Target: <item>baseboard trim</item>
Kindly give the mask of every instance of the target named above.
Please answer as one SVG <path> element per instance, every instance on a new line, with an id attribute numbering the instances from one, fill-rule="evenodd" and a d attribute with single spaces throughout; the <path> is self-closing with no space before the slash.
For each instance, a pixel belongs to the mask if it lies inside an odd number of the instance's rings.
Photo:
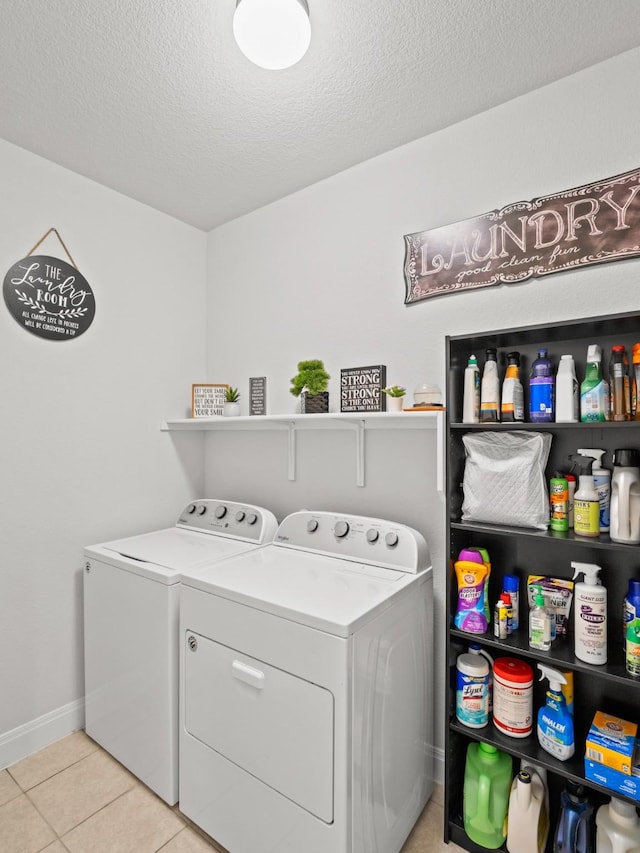
<path id="1" fill-rule="evenodd" d="M 5 768 L 60 739 L 84 727 L 85 717 L 85 705 L 83 697 L 0 735 L 0 770 Z"/>

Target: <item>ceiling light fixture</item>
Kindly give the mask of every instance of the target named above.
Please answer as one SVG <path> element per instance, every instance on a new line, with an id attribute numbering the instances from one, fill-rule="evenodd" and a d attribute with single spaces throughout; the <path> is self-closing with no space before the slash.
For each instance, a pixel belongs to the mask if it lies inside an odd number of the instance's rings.
<path id="1" fill-rule="evenodd" d="M 237 0 L 233 23 L 234 36 L 240 49 L 249 60 L 260 67 L 271 70 L 280 70 L 296 64 L 306 53 L 310 43 L 311 35 L 308 6 L 306 0 Z"/>

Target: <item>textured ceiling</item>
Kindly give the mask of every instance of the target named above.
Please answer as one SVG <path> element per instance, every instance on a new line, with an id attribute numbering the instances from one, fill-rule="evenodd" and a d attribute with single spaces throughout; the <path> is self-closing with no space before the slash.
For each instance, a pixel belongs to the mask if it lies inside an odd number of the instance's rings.
<path id="1" fill-rule="evenodd" d="M 313 44 L 300 64 L 286 71 L 266 71 L 249 64 L 232 40 L 233 0 L 0 0 L 0 137 L 195 226 L 207 230 L 377 154 L 427 134 L 640 44 L 640 2 L 636 0 L 355 0 L 309 0 Z"/>

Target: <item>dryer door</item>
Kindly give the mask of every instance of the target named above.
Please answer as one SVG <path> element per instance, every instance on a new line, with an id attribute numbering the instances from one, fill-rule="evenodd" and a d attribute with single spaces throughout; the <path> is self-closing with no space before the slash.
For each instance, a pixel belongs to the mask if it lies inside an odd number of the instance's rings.
<path id="1" fill-rule="evenodd" d="M 334 697 L 328 690 L 193 632 L 187 631 L 185 637 L 185 728 L 193 736 L 275 790 L 329 824 L 333 819 Z"/>

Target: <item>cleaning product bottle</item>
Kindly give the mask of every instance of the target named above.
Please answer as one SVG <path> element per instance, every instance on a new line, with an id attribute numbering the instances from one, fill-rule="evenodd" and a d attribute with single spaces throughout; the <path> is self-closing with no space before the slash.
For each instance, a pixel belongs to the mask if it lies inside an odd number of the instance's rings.
<path id="1" fill-rule="evenodd" d="M 549 829 L 549 817 L 546 786 L 540 775 L 532 767 L 522 767 L 513 780 L 509 800 L 508 829 L 506 845 L 508 853 L 544 853 Z"/>
<path id="2" fill-rule="evenodd" d="M 479 423 L 480 419 L 480 374 L 477 360 L 475 355 L 471 355 L 468 361 L 464 376 L 463 403 L 463 423 Z"/>
<path id="3" fill-rule="evenodd" d="M 481 647 L 480 644 L 474 642 L 469 644 L 468 653 L 470 654 L 483 656 L 487 661 L 489 665 L 488 684 L 488 706 L 489 714 L 491 714 L 493 709 L 493 659 L 486 650 Z"/>
<path id="4" fill-rule="evenodd" d="M 501 597 L 495 602 L 494 613 L 494 637 L 498 639 L 506 639 L 508 635 L 507 622 L 507 608 L 505 603 Z"/>
<path id="5" fill-rule="evenodd" d="M 640 343 L 634 343 L 632 350 L 632 363 L 631 386 L 632 408 L 632 416 L 634 420 L 640 420 L 640 403 L 638 396 L 640 393 Z"/>
<path id="6" fill-rule="evenodd" d="M 599 449 L 588 448 L 586 449 L 578 449 L 578 454 L 595 459 L 592 471 L 594 482 L 594 487 L 598 495 L 600 506 L 599 516 L 600 528 L 600 532 L 609 532 L 610 526 L 611 471 L 602 465 L 602 460 L 605 450 Z"/>
<path id="7" fill-rule="evenodd" d="M 555 417 L 555 378 L 553 374 L 552 364 L 547 355 L 547 349 L 542 348 L 538 350 L 538 356 L 532 364 L 529 388 L 529 418 L 531 422 L 543 423 L 553 422 Z"/>
<path id="8" fill-rule="evenodd" d="M 568 711 L 562 690 L 562 684 L 566 683 L 564 676 L 556 670 L 543 664 L 537 664 L 538 668 L 541 672 L 540 680 L 547 678 L 549 682 L 549 687 L 546 694 L 546 705 L 539 709 L 537 721 L 537 733 L 539 742 L 542 748 L 558 759 L 564 761 L 572 757 L 575 751 L 573 718 Z"/>
<path id="9" fill-rule="evenodd" d="M 609 420 L 609 387 L 607 382 L 603 379 L 601 363 L 601 348 L 596 344 L 588 346 L 586 374 L 580 389 L 580 422 L 600 422 Z"/>
<path id="10" fill-rule="evenodd" d="M 612 346 L 609 366 L 611 421 L 625 421 L 631 419 L 631 403 L 628 360 L 625 347 L 621 345 Z"/>
<path id="11" fill-rule="evenodd" d="M 486 576 L 484 584 L 484 610 L 488 626 L 491 620 L 491 608 L 490 608 L 488 591 L 491 572 L 491 564 L 489 554 L 486 548 L 482 547 L 474 547 L 467 549 L 470 552 L 475 552 L 479 554 L 485 566 L 486 572 Z"/>
<path id="12" fill-rule="evenodd" d="M 486 726 L 489 720 L 489 663 L 482 655 L 465 653 L 458 656 L 456 663 L 456 717 L 462 724 L 472 728 L 480 728 Z"/>
<path id="13" fill-rule="evenodd" d="M 640 455 L 636 449 L 615 449 L 613 460 L 613 474 L 611 488 L 611 516 L 610 537 L 613 542 L 636 544 L 640 543 Z"/>
<path id="14" fill-rule="evenodd" d="M 511 601 L 512 613 L 512 630 L 515 631 L 519 628 L 519 579 L 517 575 L 513 574 L 505 574 L 503 577 L 503 592 L 509 593 Z"/>
<path id="15" fill-rule="evenodd" d="M 523 387 L 520 378 L 520 353 L 515 351 L 507 354 L 507 366 L 502 388 L 501 411 L 501 422 L 524 422 L 524 396 Z"/>
<path id="16" fill-rule="evenodd" d="M 483 423 L 499 422 L 500 418 L 500 391 L 497 360 L 497 350 L 489 347 L 486 351 L 486 359 L 482 376 L 481 387 L 480 420 Z"/>
<path id="17" fill-rule="evenodd" d="M 512 606 L 511 597 L 509 593 L 503 591 L 500 595 L 500 599 L 503 603 L 506 610 L 507 624 L 507 636 L 510 636 L 513 632 L 513 611 Z"/>
<path id="18" fill-rule="evenodd" d="M 628 589 L 625 597 L 623 601 L 622 612 L 623 644 L 626 643 L 627 631 L 628 625 L 637 619 L 640 620 L 640 578 L 633 578 L 628 580 Z"/>
<path id="19" fill-rule="evenodd" d="M 486 566 L 479 551 L 471 549 L 463 549 L 454 565 L 458 584 L 458 605 L 454 620 L 455 627 L 461 630 L 472 633 L 486 633 L 488 623 L 485 612 L 484 597 L 484 587 L 487 576 Z"/>
<path id="20" fill-rule="evenodd" d="M 489 849 L 497 849 L 502 845 L 506 837 L 506 823 L 512 774 L 512 761 L 511 756 L 484 742 L 477 743 L 473 742 L 468 745 L 465 768 L 463 791 L 463 812 L 464 828 L 467 835 L 478 844 Z"/>
<path id="21" fill-rule="evenodd" d="M 571 561 L 571 565 L 574 570 L 573 580 L 583 573 L 585 581 L 574 584 L 574 611 L 575 615 L 574 632 L 574 652 L 576 657 L 585 662 L 600 665 L 607 663 L 607 589 L 599 582 L 598 573 L 602 570 L 598 565 Z"/>
<path id="22" fill-rule="evenodd" d="M 626 638 L 625 655 L 626 672 L 635 677 L 640 677 L 640 619 L 636 619 L 632 622 L 628 623 Z"/>
<path id="23" fill-rule="evenodd" d="M 582 785 L 568 780 L 560 798 L 561 807 L 553 845 L 553 853 L 595 853 L 596 849 L 595 832 L 595 814 L 594 805 L 589 799 Z"/>
<path id="24" fill-rule="evenodd" d="M 587 537 L 599 537 L 600 529 L 599 521 L 600 515 L 600 506 L 598 494 L 595 490 L 592 471 L 594 459 L 576 454 L 569 456 L 573 464 L 574 469 L 579 473 L 578 487 L 574 495 L 574 532 L 579 535 Z"/>
<path id="25" fill-rule="evenodd" d="M 554 476 L 550 481 L 550 505 L 551 509 L 550 522 L 550 529 L 557 532 L 569 532 L 568 504 L 569 492 L 567 479 L 559 472 L 555 472 Z"/>
<path id="26" fill-rule="evenodd" d="M 613 797 L 609 803 L 601 806 L 598 810 L 596 816 L 596 853 L 638 853 L 640 849 L 640 822 L 634 805 Z"/>
<path id="27" fill-rule="evenodd" d="M 573 356 L 565 354 L 561 356 L 556 376 L 556 412 L 555 419 L 557 423 L 578 422 L 580 401 L 578 384 Z"/>
<path id="28" fill-rule="evenodd" d="M 551 646 L 551 632 L 549 615 L 545 607 L 545 601 L 541 589 L 537 586 L 534 602 L 534 607 L 531 608 L 529 615 L 529 647 L 547 651 Z"/>

